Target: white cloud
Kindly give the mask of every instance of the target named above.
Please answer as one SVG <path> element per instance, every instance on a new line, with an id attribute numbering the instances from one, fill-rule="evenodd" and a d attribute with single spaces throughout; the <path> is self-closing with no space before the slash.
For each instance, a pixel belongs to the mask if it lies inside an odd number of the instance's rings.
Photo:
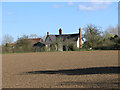
<path id="1" fill-rule="evenodd" d="M 109 1 L 111 0 L 90 0 L 90 2 L 85 2 L 87 3 L 80 4 L 80 1 L 79 3 L 71 2 L 67 2 L 67 4 L 72 6 L 75 7 L 76 7 L 80 10 L 93 11 L 103 9 L 109 8 L 108 7 L 113 3 Z M 64 7 L 64 5 L 54 5 L 53 8 L 59 8 Z"/>
<path id="2" fill-rule="evenodd" d="M 89 6 L 86 6 L 81 4 L 78 6 L 79 10 L 86 10 L 90 11 L 94 10 L 94 8 Z"/>
<path id="3" fill-rule="evenodd" d="M 79 4 L 78 8 L 80 9 L 78 10 L 83 10 L 92 11 L 102 9 L 108 8 L 111 3 L 112 2 L 89 2 L 91 3 Z M 96 0 L 96 1 L 97 1 L 98 0 Z"/>

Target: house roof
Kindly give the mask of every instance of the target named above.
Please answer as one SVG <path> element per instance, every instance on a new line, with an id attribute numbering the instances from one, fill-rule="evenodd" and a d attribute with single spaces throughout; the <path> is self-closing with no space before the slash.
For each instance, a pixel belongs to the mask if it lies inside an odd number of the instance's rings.
<path id="1" fill-rule="evenodd" d="M 52 41 L 56 41 L 56 36 L 54 35 L 49 35 L 49 36 L 51 40 Z"/>
<path id="2" fill-rule="evenodd" d="M 43 39 L 39 38 L 31 38 L 33 39 L 29 39 L 27 40 L 32 40 L 38 42 Z"/>
<path id="3" fill-rule="evenodd" d="M 74 40 L 72 41 L 77 41 L 78 36 L 79 38 L 79 33 L 75 34 L 68 34 L 56 35 L 56 37 L 62 37 L 63 39 L 64 42 L 66 39 Z"/>
<path id="4" fill-rule="evenodd" d="M 30 41 L 31 41 L 32 44 L 36 44 L 35 43 L 43 41 L 41 38 L 30 38 L 32 39 L 26 39 Z"/>
<path id="5" fill-rule="evenodd" d="M 64 41 L 68 39 L 68 40 L 77 41 L 78 37 L 79 37 L 79 33 L 75 33 L 77 34 L 68 34 L 56 35 L 47 35 L 47 36 L 45 40 L 46 43 L 51 44 L 56 41 L 60 36 L 63 40 Z M 48 41 L 47 39 L 48 37 L 49 39 Z"/>

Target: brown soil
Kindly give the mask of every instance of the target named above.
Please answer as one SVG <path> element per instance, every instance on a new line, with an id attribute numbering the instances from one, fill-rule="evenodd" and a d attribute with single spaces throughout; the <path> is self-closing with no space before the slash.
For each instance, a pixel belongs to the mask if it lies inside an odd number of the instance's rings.
<path id="1" fill-rule="evenodd" d="M 2 83 L 2 87 L 5 88 L 118 88 L 118 85 L 120 82 L 118 82 L 118 71 L 117 71 L 119 67 L 118 66 L 118 51 L 81 51 L 79 52 L 50 52 L 36 53 L 32 53 L 12 54 L 3 54 L 2 57 L 2 79 L 3 79 Z"/>

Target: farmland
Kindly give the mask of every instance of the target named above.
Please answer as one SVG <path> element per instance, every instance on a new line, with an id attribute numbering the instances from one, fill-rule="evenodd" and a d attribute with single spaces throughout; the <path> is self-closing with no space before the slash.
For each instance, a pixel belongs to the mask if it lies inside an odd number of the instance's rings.
<path id="1" fill-rule="evenodd" d="M 3 54 L 2 57 L 2 87 L 5 88 L 118 88 L 119 81 L 118 80 L 118 73 L 117 71 L 119 67 L 118 66 L 118 51 L 76 51 L 70 52 L 50 52 L 32 53 L 28 53 L 8 54 Z"/>

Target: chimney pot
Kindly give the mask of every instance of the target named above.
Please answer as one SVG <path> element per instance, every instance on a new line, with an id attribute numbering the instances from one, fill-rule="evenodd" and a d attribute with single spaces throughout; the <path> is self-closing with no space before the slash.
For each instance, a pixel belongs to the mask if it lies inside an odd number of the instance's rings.
<path id="1" fill-rule="evenodd" d="M 79 39 L 79 48 L 82 48 L 82 32 L 80 27 L 79 29 L 79 36 L 80 34 Z"/>
<path id="2" fill-rule="evenodd" d="M 47 35 L 49 35 L 49 32 L 47 32 Z"/>
<path id="3" fill-rule="evenodd" d="M 81 28 L 79 28 L 79 35 L 81 32 Z"/>
<path id="4" fill-rule="evenodd" d="M 59 35 L 62 35 L 62 29 L 60 27 L 59 31 Z"/>

